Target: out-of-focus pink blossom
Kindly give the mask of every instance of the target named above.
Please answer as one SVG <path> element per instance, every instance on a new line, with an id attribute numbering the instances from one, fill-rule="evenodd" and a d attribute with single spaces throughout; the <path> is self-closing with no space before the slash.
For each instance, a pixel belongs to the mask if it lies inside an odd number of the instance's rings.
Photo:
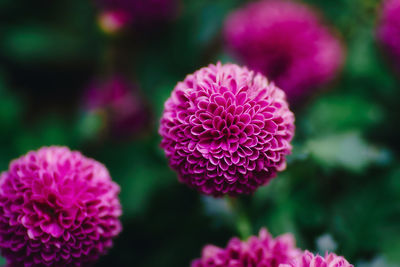
<path id="1" fill-rule="evenodd" d="M 229 15 L 225 23 L 224 32 L 226 42 L 228 47 L 241 61 L 249 67 L 264 74 L 286 92 L 290 101 L 294 102 L 311 93 L 313 88 L 320 86 L 332 80 L 336 75 L 344 60 L 344 54 L 342 46 L 338 39 L 321 23 L 317 14 L 310 8 L 296 1 L 282 0 L 263 0 L 256 2 L 252 2 L 248 4 Z"/>
<path id="2" fill-rule="evenodd" d="M 378 37 L 380 41 L 387 51 L 392 58 L 396 66 L 400 68 L 400 0 L 386 0 L 383 2 L 383 6 L 380 23 L 378 27 Z"/>
<path id="3" fill-rule="evenodd" d="M 96 4 L 103 10 L 124 13 L 131 18 L 132 23 L 137 24 L 148 24 L 165 21 L 171 19 L 176 15 L 178 8 L 178 0 L 95 0 Z"/>
<path id="4" fill-rule="evenodd" d="M 113 11 L 106 11 L 102 12 L 99 16 L 98 22 L 100 26 L 100 27 L 104 32 L 113 34 L 119 31 L 131 23 L 132 19 L 131 15 L 128 13 L 123 11 L 117 10 Z"/>
<path id="5" fill-rule="evenodd" d="M 84 109 L 90 112 L 102 111 L 107 116 L 107 125 L 113 134 L 121 136 L 128 136 L 138 132 L 148 125 L 150 118 L 150 112 L 141 97 L 135 86 L 122 76 L 116 75 L 103 81 L 97 80 L 90 85 L 84 95 Z"/>

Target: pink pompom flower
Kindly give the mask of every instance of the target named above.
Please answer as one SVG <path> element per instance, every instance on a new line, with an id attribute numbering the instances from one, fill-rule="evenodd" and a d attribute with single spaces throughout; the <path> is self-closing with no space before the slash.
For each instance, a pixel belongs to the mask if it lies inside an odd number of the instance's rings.
<path id="1" fill-rule="evenodd" d="M 0 250 L 10 266 L 86 266 L 108 250 L 112 245 L 112 239 L 120 233 L 121 229 L 119 218 L 121 214 L 121 208 L 118 196 L 120 190 L 118 185 L 112 181 L 106 167 L 95 160 L 84 157 L 80 152 L 72 151 L 65 147 L 44 147 L 36 151 L 32 151 L 21 157 L 11 162 L 8 171 L 2 173 L 0 177 Z"/>
<path id="2" fill-rule="evenodd" d="M 219 196 L 225 194 L 233 195 L 253 193 L 259 186 L 266 184 L 279 171 L 285 170 L 286 165 L 285 156 L 291 152 L 291 140 L 294 134 L 294 115 L 289 109 L 284 92 L 271 83 L 262 75 L 233 64 L 219 64 L 202 68 L 186 77 L 184 81 L 177 84 L 170 97 L 166 102 L 159 131 L 162 137 L 161 145 L 169 159 L 170 166 L 178 172 L 179 180 L 205 194 Z"/>
<path id="3" fill-rule="evenodd" d="M 291 262 L 298 257 L 301 256 L 301 250 L 295 247 L 295 240 L 291 234 L 286 234 L 273 238 L 266 229 L 261 229 L 258 237 L 254 236 L 250 237 L 247 241 L 242 241 L 237 238 L 232 238 L 229 242 L 226 248 L 222 248 L 211 245 L 206 245 L 203 249 L 201 258 L 197 259 L 192 262 L 191 267 L 220 267 L 235 266 L 239 267 L 250 266 L 277 267 L 281 264 L 286 264 Z"/>
<path id="4" fill-rule="evenodd" d="M 288 264 L 282 264 L 278 267 L 353 267 L 353 265 L 349 263 L 346 259 L 333 253 L 326 253 L 325 257 L 323 257 L 319 255 L 315 255 L 308 251 L 305 251 L 301 257 L 300 257 Z"/>
<path id="5" fill-rule="evenodd" d="M 379 26 L 378 27 L 378 37 L 380 41 L 389 54 L 393 59 L 395 64 L 400 68 L 400 1 L 396 0 L 385 0 L 383 3 L 383 7 Z"/>
<path id="6" fill-rule="evenodd" d="M 290 101 L 295 102 L 311 93 L 312 89 L 328 82 L 334 78 L 344 59 L 344 54 L 342 46 L 338 40 L 319 20 L 318 16 L 313 10 L 298 2 L 286 0 L 263 0 L 250 3 L 229 15 L 225 23 L 224 30 L 225 40 L 230 51 L 249 67 L 264 74 L 286 92 Z"/>

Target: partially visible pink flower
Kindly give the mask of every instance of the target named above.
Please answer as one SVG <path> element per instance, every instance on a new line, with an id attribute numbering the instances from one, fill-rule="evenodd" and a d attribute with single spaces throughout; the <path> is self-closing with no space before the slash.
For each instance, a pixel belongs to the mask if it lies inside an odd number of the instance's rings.
<path id="1" fill-rule="evenodd" d="M 124 12 L 132 18 L 132 22 L 136 24 L 147 24 L 151 23 L 164 21 L 173 18 L 177 12 L 178 6 L 178 0 L 94 0 L 102 10 Z"/>
<path id="2" fill-rule="evenodd" d="M 0 174 L 0 249 L 3 256 L 7 259 L 9 266 L 86 266 L 105 253 L 112 245 L 112 239 L 121 232 L 121 224 L 118 218 L 121 214 L 121 208 L 118 196 L 120 189 L 118 185 L 113 182 L 105 166 L 94 160 L 87 158 L 77 151 L 71 151 L 65 147 L 43 147 L 37 151 L 33 151 L 11 162 L 9 170 Z"/>
<path id="3" fill-rule="evenodd" d="M 325 257 L 323 257 L 319 255 L 314 255 L 310 252 L 309 251 L 305 251 L 302 256 L 297 259 L 289 264 L 282 264 L 278 267 L 353 267 L 353 265 L 349 263 L 346 259 L 333 253 L 326 253 Z"/>
<path id="4" fill-rule="evenodd" d="M 295 242 L 294 237 L 290 234 L 286 234 L 273 238 L 266 229 L 261 229 L 258 237 L 254 236 L 250 237 L 247 241 L 242 241 L 237 238 L 232 238 L 229 242 L 226 248 L 220 248 L 213 245 L 208 245 L 204 247 L 201 258 L 195 260 L 191 263 L 191 267 L 222 267 L 235 266 L 239 267 L 252 266 L 277 267 L 281 264 L 289 263 L 301 255 L 301 250 L 295 247 Z"/>
<path id="5" fill-rule="evenodd" d="M 201 68 L 201 69 L 187 76 L 184 81 L 177 84 L 170 97 L 166 102 L 159 131 L 162 137 L 161 145 L 169 159 L 170 166 L 178 172 L 180 181 L 198 190 L 202 193 L 215 196 L 226 194 L 233 195 L 253 193 L 258 187 L 267 183 L 280 171 L 284 170 L 286 166 L 285 156 L 291 152 L 291 140 L 294 134 L 294 115 L 289 109 L 284 92 L 271 83 L 262 75 L 233 64 L 219 64 Z"/>
<path id="6" fill-rule="evenodd" d="M 90 85 L 85 93 L 83 102 L 84 109 L 91 112 L 102 111 L 107 115 L 108 126 L 113 134 L 120 135 L 130 135 L 143 129 L 148 123 L 150 118 L 149 111 L 139 94 L 135 86 L 122 76 L 116 75 L 103 81 L 97 80 Z"/>
<path id="7" fill-rule="evenodd" d="M 102 12 L 99 16 L 98 22 L 100 26 L 100 27 L 104 32 L 113 34 L 119 31 L 131 23 L 132 19 L 131 15 L 129 13 L 122 11 L 114 10 L 116 11 L 106 11 Z"/>
<path id="8" fill-rule="evenodd" d="M 252 2 L 229 15 L 225 23 L 224 32 L 226 42 L 228 47 L 241 61 L 249 67 L 264 74 L 287 93 L 289 100 L 293 102 L 311 93 L 313 88 L 320 86 L 332 80 L 336 75 L 344 60 L 344 54 L 342 46 L 338 39 L 320 21 L 318 16 L 313 10 L 298 2 L 286 0 L 262 0 L 257 2 Z"/>
<path id="9" fill-rule="evenodd" d="M 395 64 L 400 68 L 400 0 L 386 0 L 383 2 L 383 6 L 380 23 L 378 27 L 378 37 L 383 46 L 385 47 L 388 53 L 393 59 Z"/>

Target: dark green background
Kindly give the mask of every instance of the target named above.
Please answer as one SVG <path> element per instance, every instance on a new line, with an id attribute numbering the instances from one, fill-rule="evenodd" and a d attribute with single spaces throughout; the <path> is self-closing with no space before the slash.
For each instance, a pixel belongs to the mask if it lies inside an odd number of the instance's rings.
<path id="1" fill-rule="evenodd" d="M 224 198 L 217 200 L 202 196 L 177 182 L 176 175 L 168 167 L 163 152 L 159 147 L 158 122 L 164 102 L 177 82 L 200 67 L 219 60 L 226 62 L 232 60 L 224 50 L 221 29 L 224 19 L 229 12 L 245 2 L 240 0 L 187 0 L 181 2 L 177 18 L 169 23 L 151 25 L 148 30 L 136 27 L 119 36 L 110 37 L 101 32 L 96 21 L 97 11 L 89 0 L 60 0 L 56 1 L 0 0 L 0 170 L 6 170 L 10 160 L 45 145 L 66 145 L 102 162 L 108 167 L 112 176 L 121 186 L 124 232 L 116 239 L 114 248 L 99 262 L 97 266 L 188 266 L 192 259 L 200 256 L 201 248 L 208 243 L 224 246 L 230 237 L 239 235 L 236 225 L 237 217 Z M 240 198 L 245 215 L 251 219 L 251 232 L 256 233 L 264 225 L 275 235 L 292 231 L 301 248 L 317 252 L 324 248 L 322 240 L 334 241 L 336 252 L 347 257 L 350 262 L 362 266 L 400 266 L 400 170 L 399 159 L 400 141 L 399 106 L 400 86 L 399 77 L 375 39 L 375 29 L 379 12 L 379 0 L 309 0 L 305 1 L 319 9 L 327 21 L 336 28 L 347 49 L 347 59 L 341 75 L 323 90 L 295 108 L 297 131 L 292 155 L 288 159 L 288 168 L 266 187 L 260 188 L 254 196 Z M 153 118 L 150 126 L 129 138 L 115 138 L 100 133 L 101 118 L 84 113 L 80 107 L 81 94 L 88 83 L 96 76 L 107 75 L 110 70 L 125 72 L 129 78 L 136 81 L 152 110 Z"/>

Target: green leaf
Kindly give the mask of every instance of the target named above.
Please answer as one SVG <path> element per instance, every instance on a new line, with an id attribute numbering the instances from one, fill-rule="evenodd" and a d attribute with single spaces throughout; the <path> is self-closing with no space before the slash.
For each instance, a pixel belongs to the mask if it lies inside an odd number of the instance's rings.
<path id="1" fill-rule="evenodd" d="M 57 115 L 54 115 L 36 123 L 34 128 L 27 128 L 26 130 L 20 131 L 18 133 L 13 140 L 13 146 L 18 152 L 18 154 L 24 154 L 28 151 L 37 149 L 42 146 L 63 145 L 67 146 L 71 146 L 73 142 L 72 138 L 74 135 L 74 127 L 70 127 L 69 123 L 61 118 Z"/>
<path id="2" fill-rule="evenodd" d="M 100 161 L 104 162 L 109 169 L 113 178 L 121 187 L 120 197 L 124 212 L 124 217 L 130 219 L 141 213 L 146 211 L 149 207 L 150 203 L 150 199 L 154 196 L 154 193 L 172 182 L 176 184 L 176 174 L 170 170 L 165 160 L 164 155 L 160 159 L 157 155 L 152 143 L 149 143 L 151 140 L 142 140 L 128 144 L 124 143 L 119 146 L 115 144 L 111 147 L 102 149 L 106 159 L 103 161 L 100 156 Z M 119 155 L 119 157 L 109 157 L 110 154 L 115 155 Z"/>
<path id="3" fill-rule="evenodd" d="M 19 61 L 28 62 L 44 61 L 59 62 L 57 61 L 76 59 L 82 56 L 83 44 L 81 40 L 72 34 L 63 31 L 59 29 L 51 28 L 46 26 L 34 25 L 23 25 L 7 29 L 3 35 L 3 43 L 2 48 L 7 56 Z"/>
<path id="4" fill-rule="evenodd" d="M 99 111 L 97 112 L 90 112 L 82 114 L 77 124 L 77 128 L 76 128 L 78 136 L 83 140 L 85 141 L 93 139 L 96 139 L 101 132 L 105 126 L 105 114 L 101 114 L 103 113 Z"/>
<path id="5" fill-rule="evenodd" d="M 355 266 L 360 267 L 395 267 L 398 265 L 391 264 L 387 261 L 386 257 L 380 255 L 375 257 L 370 261 L 362 261 L 358 262 Z"/>
<path id="6" fill-rule="evenodd" d="M 306 118 L 301 121 L 301 123 L 304 127 L 306 132 L 310 135 L 320 136 L 326 134 L 334 133 L 340 131 L 344 131 L 364 129 L 377 124 L 383 119 L 384 115 L 382 108 L 376 104 L 366 100 L 358 96 L 351 96 L 335 95 L 333 96 L 329 96 L 318 99 L 314 105 L 309 110 Z"/>
<path id="7" fill-rule="evenodd" d="M 325 167 L 341 167 L 355 172 L 359 172 L 365 169 L 370 163 L 385 163 L 389 160 L 389 156 L 388 152 L 377 147 L 370 145 L 363 139 L 359 133 L 354 131 L 345 133 L 332 135 L 311 140 L 306 143 L 306 149 L 314 159 Z"/>
<path id="8" fill-rule="evenodd" d="M 383 244 L 383 253 L 390 263 L 391 262 L 400 262 L 400 253 L 399 255 L 400 247 L 400 240 L 398 239 L 391 239 L 389 243 Z M 399 232 L 395 233 L 395 234 L 399 235 Z"/>
<path id="9" fill-rule="evenodd" d="M 9 130 L 17 123 L 18 123 L 18 119 L 22 109 L 21 104 L 18 98 L 14 96 L 11 92 L 9 92 L 3 75 L 0 74 L 0 129 L 4 131 Z"/>

